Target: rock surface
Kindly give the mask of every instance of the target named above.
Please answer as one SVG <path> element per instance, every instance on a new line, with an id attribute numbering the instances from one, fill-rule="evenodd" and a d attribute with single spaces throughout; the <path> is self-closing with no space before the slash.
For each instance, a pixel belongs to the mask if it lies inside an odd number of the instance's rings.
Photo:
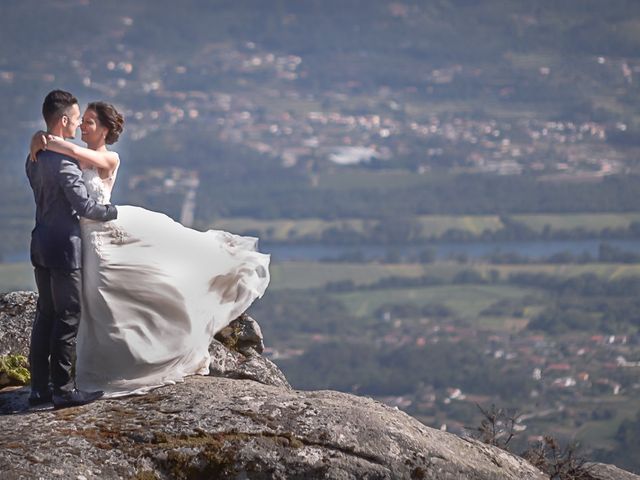
<path id="1" fill-rule="evenodd" d="M 253 380 L 268 385 L 276 386 L 287 389 L 292 389 L 286 378 L 279 368 L 269 360 L 254 352 L 247 355 L 231 350 L 224 346 L 215 339 L 210 345 L 209 349 L 211 356 L 210 375 L 218 377 L 222 377 L 234 379 L 244 379 Z"/>
<path id="2" fill-rule="evenodd" d="M 0 356 L 10 354 L 16 354 L 27 356 L 29 352 L 30 336 L 38 295 L 33 292 L 20 291 L 3 294 L 0 294 Z"/>
<path id="3" fill-rule="evenodd" d="M 593 478 L 590 480 L 640 480 L 640 476 L 634 474 L 616 467 L 617 466 L 598 463 L 588 463 L 584 465 L 588 469 L 589 475 Z"/>
<path id="4" fill-rule="evenodd" d="M 276 365 L 266 358 L 260 355 L 264 350 L 263 336 L 259 324 L 250 316 L 243 314 L 220 332 L 216 335 L 209 348 L 211 356 L 210 375 L 214 376 L 237 379 L 250 379 L 268 385 L 289 389 L 291 388 L 285 376 Z"/>
<path id="5" fill-rule="evenodd" d="M 249 357 L 254 353 L 262 354 L 264 350 L 264 345 L 262 332 L 258 323 L 251 317 L 244 312 L 241 316 L 234 320 L 226 327 L 216 334 L 215 338 L 228 348 L 239 352 Z"/>
<path id="6" fill-rule="evenodd" d="M 331 391 L 302 392 L 264 385 L 253 381 L 206 377 L 189 377 L 185 383 L 160 388 L 145 396 L 99 401 L 91 405 L 61 410 L 30 411 L 0 416 L 0 470 L 6 480 L 25 478 L 127 478 L 188 479 L 192 478 L 267 479 L 366 479 L 515 480 L 542 479 L 547 478 L 523 460 L 494 447 L 429 428 L 402 412 L 369 399 Z M 23 389 L 0 394 L 0 410 L 5 412 L 26 407 L 27 390 Z"/>

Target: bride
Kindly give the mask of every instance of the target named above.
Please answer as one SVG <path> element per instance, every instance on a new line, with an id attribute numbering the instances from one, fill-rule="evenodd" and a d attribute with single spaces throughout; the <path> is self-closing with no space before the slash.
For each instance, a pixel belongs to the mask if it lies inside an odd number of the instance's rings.
<path id="1" fill-rule="evenodd" d="M 202 232 L 185 227 L 165 215 L 138 207 L 118 205 L 118 219 L 104 223 L 81 218 L 83 265 L 83 298 L 82 315 L 77 340 L 76 381 L 79 388 L 85 390 L 103 390 L 107 397 L 144 393 L 156 387 L 181 381 L 185 376 L 208 373 L 210 359 L 208 349 L 213 336 L 241 314 L 264 293 L 269 282 L 269 256 L 256 251 L 257 239 L 214 230 Z M 100 203 L 109 203 L 120 163 L 119 155 L 106 146 L 115 143 L 123 129 L 124 119 L 112 105 L 102 102 L 89 103 L 83 115 L 81 127 L 82 139 L 87 144 L 85 148 L 59 138 L 35 133 L 32 142 L 32 154 L 43 147 L 78 159 L 89 195 Z"/>

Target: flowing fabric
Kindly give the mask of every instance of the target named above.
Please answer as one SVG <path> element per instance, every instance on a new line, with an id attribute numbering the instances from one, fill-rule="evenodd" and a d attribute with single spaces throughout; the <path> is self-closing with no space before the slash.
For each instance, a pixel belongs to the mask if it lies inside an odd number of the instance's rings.
<path id="1" fill-rule="evenodd" d="M 254 300 L 262 296 L 269 282 L 269 256 L 256 251 L 257 239 L 214 230 L 202 232 L 185 227 L 163 214 L 132 206 L 118 206 L 118 220 L 103 223 L 82 219 L 83 263 L 83 306 L 77 344 L 76 379 L 79 388 L 87 390 L 101 389 L 110 397 L 147 392 L 156 387 L 181 381 L 186 375 L 207 374 L 210 360 L 208 348 L 213 336 L 246 310 Z M 110 191 L 94 168 L 83 172 L 89 194 L 101 203 L 109 203 Z"/>

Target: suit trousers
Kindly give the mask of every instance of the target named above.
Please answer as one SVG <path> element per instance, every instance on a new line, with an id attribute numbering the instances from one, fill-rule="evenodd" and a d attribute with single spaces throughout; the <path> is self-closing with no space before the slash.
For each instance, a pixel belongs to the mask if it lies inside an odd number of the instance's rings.
<path id="1" fill-rule="evenodd" d="M 50 379 L 55 394 L 61 394 L 72 390 L 75 386 L 73 375 L 73 366 L 75 359 L 75 346 L 81 311 L 82 270 L 78 269 L 73 270 L 53 269 L 35 266 L 34 270 L 36 283 L 39 294 L 31 337 L 31 345 L 30 350 L 31 390 L 43 393 L 48 390 Z"/>

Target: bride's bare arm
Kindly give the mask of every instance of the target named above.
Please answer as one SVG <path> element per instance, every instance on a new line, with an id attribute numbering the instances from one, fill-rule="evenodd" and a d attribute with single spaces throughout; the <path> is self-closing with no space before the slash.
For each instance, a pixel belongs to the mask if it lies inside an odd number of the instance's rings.
<path id="1" fill-rule="evenodd" d="M 119 161 L 119 157 L 116 152 L 106 151 L 98 151 L 83 147 L 55 136 L 49 135 L 47 138 L 46 149 L 74 157 L 82 163 L 94 166 L 98 168 L 113 172 L 118 165 Z"/>
<path id="2" fill-rule="evenodd" d="M 35 162 L 37 153 L 42 150 L 45 150 L 47 145 L 46 132 L 42 131 L 37 131 L 32 137 L 30 145 L 30 159 Z"/>

